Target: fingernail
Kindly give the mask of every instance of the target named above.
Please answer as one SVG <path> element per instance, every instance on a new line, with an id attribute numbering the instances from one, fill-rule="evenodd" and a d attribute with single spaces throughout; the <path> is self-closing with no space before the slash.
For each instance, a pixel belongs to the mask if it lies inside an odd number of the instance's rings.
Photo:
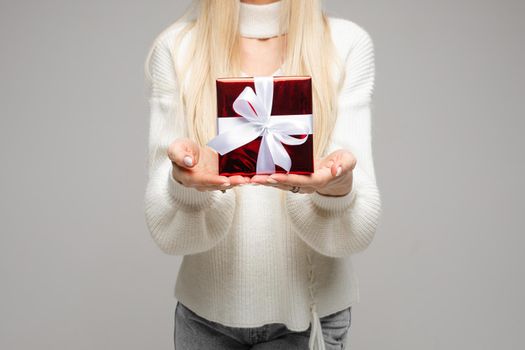
<path id="1" fill-rule="evenodd" d="M 275 184 L 279 182 L 274 179 L 270 177 L 267 179 L 268 184 L 269 183 Z"/>
<path id="2" fill-rule="evenodd" d="M 188 155 L 189 156 L 185 156 L 183 159 L 184 164 L 189 167 L 193 166 L 193 161 L 192 157 Z"/>
<path id="3" fill-rule="evenodd" d="M 228 182 L 226 182 L 220 185 L 223 187 L 227 187 L 230 186 L 230 183 Z"/>
<path id="4" fill-rule="evenodd" d="M 335 176 L 337 177 L 341 175 L 342 171 L 342 167 L 340 165 L 337 169 L 336 174 Z"/>

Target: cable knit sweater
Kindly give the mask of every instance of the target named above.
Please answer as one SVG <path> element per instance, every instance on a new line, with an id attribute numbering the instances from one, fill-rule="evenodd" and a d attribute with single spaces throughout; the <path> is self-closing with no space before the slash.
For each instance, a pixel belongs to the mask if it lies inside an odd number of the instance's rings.
<path id="1" fill-rule="evenodd" d="M 350 150 L 357 158 L 352 191 L 344 197 L 329 197 L 316 194 L 297 194 L 263 186 L 243 186 L 223 193 L 219 191 L 201 192 L 181 185 L 172 178 L 172 164 L 167 155 L 168 146 L 174 139 L 187 136 L 183 114 L 169 114 L 170 108 L 179 108 L 173 98 L 179 88 L 169 48 L 183 24 L 163 32 L 154 48 L 150 67 L 153 79 L 149 101 L 150 109 L 148 180 L 145 193 L 145 218 L 153 239 L 164 253 L 183 256 L 175 287 L 175 297 L 203 318 L 233 327 L 257 327 L 270 323 L 284 323 L 290 330 L 301 331 L 319 324 L 319 318 L 346 308 L 359 301 L 358 279 L 352 267 L 351 256 L 367 248 L 373 239 L 381 210 L 380 194 L 376 184 L 371 145 L 371 98 L 373 93 L 375 72 L 373 44 L 369 34 L 360 26 L 349 20 L 329 17 L 331 32 L 338 53 L 345 64 L 346 76 L 338 98 L 338 114 L 334 132 L 327 153 L 341 148 Z M 191 30 L 181 43 L 183 51 L 192 35 Z"/>

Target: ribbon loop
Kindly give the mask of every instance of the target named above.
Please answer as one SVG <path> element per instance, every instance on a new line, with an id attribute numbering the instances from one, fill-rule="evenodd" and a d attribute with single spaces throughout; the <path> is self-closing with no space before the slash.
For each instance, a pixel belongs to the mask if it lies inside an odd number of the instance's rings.
<path id="1" fill-rule="evenodd" d="M 274 85 L 273 76 L 267 77 L 254 77 L 255 92 L 251 87 L 246 87 L 239 95 L 233 103 L 233 110 L 243 118 L 219 118 L 219 134 L 207 144 L 222 155 L 240 147 L 252 141 L 258 137 L 262 136 L 257 159 L 256 172 L 260 174 L 275 172 L 275 164 L 289 172 L 291 168 L 292 161 L 283 144 L 290 145 L 300 145 L 306 142 L 308 135 L 312 133 L 312 115 L 298 115 L 272 116 Z M 289 135 L 307 135 L 303 138 L 297 138 Z"/>

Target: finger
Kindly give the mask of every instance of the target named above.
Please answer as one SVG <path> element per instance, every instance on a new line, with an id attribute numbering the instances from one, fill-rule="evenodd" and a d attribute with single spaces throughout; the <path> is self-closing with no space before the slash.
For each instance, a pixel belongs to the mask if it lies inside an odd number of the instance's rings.
<path id="1" fill-rule="evenodd" d="M 231 183 L 229 185 L 225 184 L 219 185 L 220 186 L 214 185 L 201 186 L 201 188 L 207 191 L 214 191 L 219 190 L 223 191 L 231 189 L 245 185 L 246 183 L 235 184 Z"/>
<path id="2" fill-rule="evenodd" d="M 249 183 L 250 182 L 246 180 L 246 178 L 240 175 L 234 175 L 236 176 L 231 176 L 228 178 L 230 182 L 231 185 L 234 186 L 241 185 Z"/>
<path id="3" fill-rule="evenodd" d="M 288 186 L 308 187 L 312 187 L 316 188 L 322 186 L 326 182 L 330 180 L 331 176 L 330 168 L 323 168 L 316 170 L 316 172 L 310 175 L 286 174 L 272 174 L 268 181 L 270 182 L 275 181 L 276 183 L 290 185 Z"/>
<path id="4" fill-rule="evenodd" d="M 331 168 L 332 175 L 335 177 L 341 176 L 340 175 L 345 172 L 351 171 L 355 168 L 356 162 L 356 160 L 352 153 L 348 152 L 342 152 L 339 158 L 333 164 Z"/>
<path id="5" fill-rule="evenodd" d="M 265 185 L 267 184 L 267 180 L 269 176 L 270 175 L 255 175 L 250 179 L 250 183 L 255 184 L 260 184 Z"/>
<path id="6" fill-rule="evenodd" d="M 316 169 L 327 168 L 331 168 L 335 161 L 334 159 L 326 157 L 327 158 L 325 158 L 321 160 L 316 163 L 318 165 Z"/>
<path id="7" fill-rule="evenodd" d="M 309 175 L 286 174 L 272 174 L 267 180 L 268 183 L 280 184 L 284 185 L 291 186 L 305 187 L 311 185 L 312 181 L 313 174 L 308 176 Z"/>
<path id="8" fill-rule="evenodd" d="M 259 174 L 255 175 L 250 178 L 248 183 L 254 185 L 261 185 L 269 187 L 279 187 L 279 184 L 275 181 L 271 180 L 270 182 L 266 181 L 269 179 L 270 175 L 262 174 Z M 290 188 L 289 186 L 285 188 L 280 188 L 283 189 Z M 286 186 L 288 185 L 284 185 L 282 186 Z"/>
<path id="9" fill-rule="evenodd" d="M 226 187 L 231 185 L 228 177 L 218 175 L 214 174 L 200 173 L 185 169 L 181 169 L 180 177 L 182 182 L 186 185 L 192 187 L 218 186 Z"/>
<path id="10" fill-rule="evenodd" d="M 197 178 L 197 182 L 198 180 L 201 184 L 210 185 L 219 185 L 222 187 L 227 187 L 231 185 L 229 177 L 212 174 L 199 174 Z"/>
<path id="11" fill-rule="evenodd" d="M 334 163 L 340 159 L 341 154 L 340 154 L 342 150 L 338 150 L 329 154 L 322 159 L 317 163 L 319 168 L 328 167 L 326 168 L 331 168 Z"/>
<path id="12" fill-rule="evenodd" d="M 180 167 L 188 169 L 192 168 L 198 163 L 200 155 L 200 149 L 198 145 L 193 141 L 189 139 L 184 138 L 178 139 L 173 142 L 170 145 L 168 149 L 168 156 L 174 163 Z"/>
<path id="13" fill-rule="evenodd" d="M 300 189 L 299 193 L 312 193 L 316 190 L 312 187 L 306 186 L 299 186 L 296 184 L 281 183 L 274 179 L 269 175 L 256 175 L 251 178 L 251 184 L 262 185 L 269 187 L 276 188 L 285 191 L 289 191 L 295 186 L 299 187 Z M 288 176 L 285 174 L 279 174 L 281 175 Z"/>
<path id="14" fill-rule="evenodd" d="M 341 163 L 342 162 L 334 162 L 331 167 L 331 175 L 335 177 L 337 177 L 341 175 L 343 171 L 343 167 Z"/>

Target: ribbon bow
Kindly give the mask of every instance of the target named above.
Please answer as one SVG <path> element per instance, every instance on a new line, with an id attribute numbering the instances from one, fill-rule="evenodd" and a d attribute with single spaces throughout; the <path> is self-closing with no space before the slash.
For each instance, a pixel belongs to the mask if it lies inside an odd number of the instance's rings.
<path id="1" fill-rule="evenodd" d="M 312 115 L 271 115 L 273 100 L 274 81 L 272 76 L 268 77 L 254 77 L 255 92 L 251 87 L 246 87 L 236 99 L 233 104 L 233 110 L 243 118 L 218 118 L 218 126 L 219 134 L 207 144 L 222 155 L 240 147 L 252 141 L 258 137 L 262 136 L 258 154 L 256 169 L 256 173 L 275 173 L 275 164 L 289 172 L 292 161 L 282 144 L 293 145 L 300 145 L 306 142 L 308 135 L 312 133 Z M 306 134 L 306 137 L 299 139 L 289 135 Z"/>

